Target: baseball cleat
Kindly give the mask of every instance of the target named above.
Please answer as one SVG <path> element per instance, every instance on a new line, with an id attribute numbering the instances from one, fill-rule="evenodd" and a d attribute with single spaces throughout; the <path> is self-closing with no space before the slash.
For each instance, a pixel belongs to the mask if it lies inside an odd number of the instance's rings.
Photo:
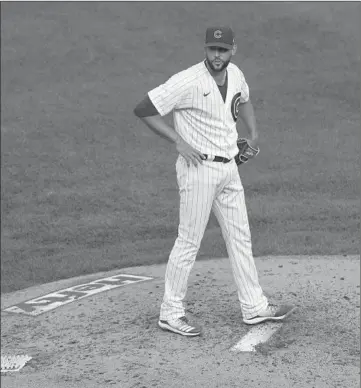
<path id="1" fill-rule="evenodd" d="M 296 307 L 291 305 L 285 305 L 277 306 L 269 304 L 267 308 L 262 311 L 256 316 L 252 318 L 248 319 L 243 319 L 243 322 L 249 325 L 258 324 L 267 321 L 279 321 L 284 319 L 296 310 Z"/>
<path id="2" fill-rule="evenodd" d="M 184 315 L 183 317 L 166 321 L 167 320 L 159 320 L 158 325 L 164 330 L 172 331 L 172 332 L 183 335 L 184 336 L 197 336 L 201 334 L 201 328 L 196 326 L 192 326 L 188 324 L 188 320 Z"/>

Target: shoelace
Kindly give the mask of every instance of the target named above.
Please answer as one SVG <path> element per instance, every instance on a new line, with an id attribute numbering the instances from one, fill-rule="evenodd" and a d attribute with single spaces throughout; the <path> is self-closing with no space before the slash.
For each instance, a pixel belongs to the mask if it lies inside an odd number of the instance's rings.
<path id="1" fill-rule="evenodd" d="M 274 314 L 277 312 L 278 308 L 277 306 L 273 304 L 269 304 L 268 307 L 269 310 Z"/>

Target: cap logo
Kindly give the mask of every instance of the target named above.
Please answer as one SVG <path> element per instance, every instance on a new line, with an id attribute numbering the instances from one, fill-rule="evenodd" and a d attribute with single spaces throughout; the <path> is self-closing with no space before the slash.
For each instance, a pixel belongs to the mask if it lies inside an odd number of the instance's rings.
<path id="1" fill-rule="evenodd" d="M 220 30 L 216 30 L 214 33 L 214 38 L 219 39 L 222 37 L 222 31 Z"/>

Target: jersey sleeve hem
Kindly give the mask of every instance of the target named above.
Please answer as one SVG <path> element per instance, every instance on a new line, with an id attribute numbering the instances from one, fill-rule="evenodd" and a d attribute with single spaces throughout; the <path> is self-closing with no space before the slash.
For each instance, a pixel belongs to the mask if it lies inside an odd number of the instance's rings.
<path id="1" fill-rule="evenodd" d="M 165 116 L 168 112 L 165 111 L 155 97 L 155 92 L 156 91 L 152 90 L 148 92 L 148 95 L 155 108 L 156 108 L 160 115 L 161 116 Z"/>

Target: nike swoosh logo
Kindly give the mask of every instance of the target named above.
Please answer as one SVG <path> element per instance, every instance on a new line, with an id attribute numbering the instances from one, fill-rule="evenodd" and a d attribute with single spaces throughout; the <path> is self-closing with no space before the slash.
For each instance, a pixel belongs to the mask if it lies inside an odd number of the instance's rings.
<path id="1" fill-rule="evenodd" d="M 209 92 L 207 93 L 203 93 L 204 98 L 205 97 L 209 95 L 211 93 Z"/>

